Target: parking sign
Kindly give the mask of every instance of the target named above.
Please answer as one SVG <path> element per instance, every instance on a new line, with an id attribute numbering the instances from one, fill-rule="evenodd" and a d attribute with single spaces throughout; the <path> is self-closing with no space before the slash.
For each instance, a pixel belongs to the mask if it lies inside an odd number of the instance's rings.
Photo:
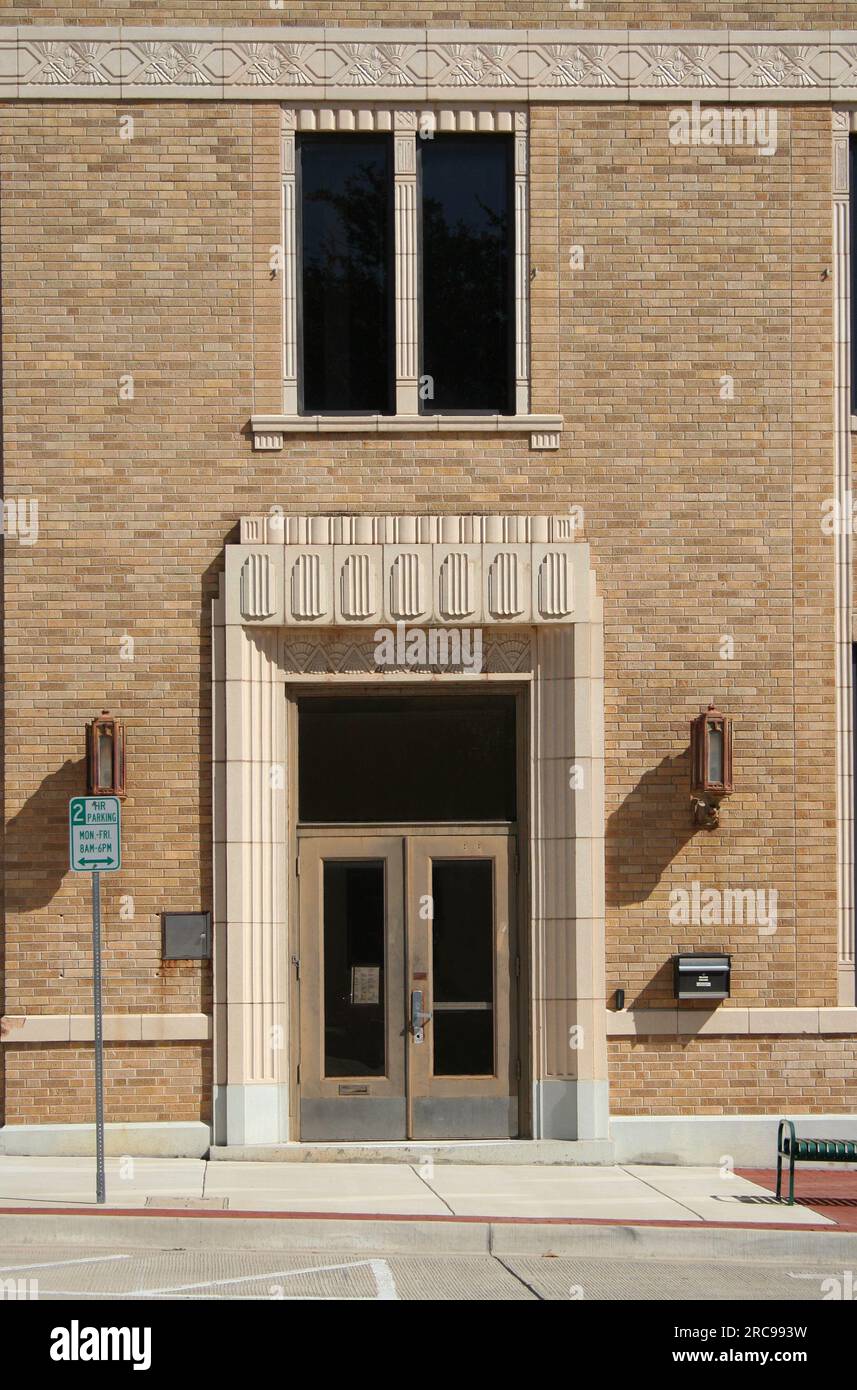
<path id="1" fill-rule="evenodd" d="M 82 797 L 72 798 L 69 805 L 70 867 L 75 872 L 101 872 L 118 870 L 121 865 L 121 853 L 120 836 L 121 828 L 119 799 L 114 796 L 102 797 Z"/>

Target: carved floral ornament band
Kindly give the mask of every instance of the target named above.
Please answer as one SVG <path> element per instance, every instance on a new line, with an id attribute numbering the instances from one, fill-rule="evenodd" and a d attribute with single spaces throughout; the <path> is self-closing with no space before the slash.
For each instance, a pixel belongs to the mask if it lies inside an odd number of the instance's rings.
<path id="1" fill-rule="evenodd" d="M 243 28 L 89 27 L 0 26 L 0 97 L 175 98 L 353 100 L 356 94 L 382 100 L 510 99 L 553 101 L 606 100 L 661 101 L 704 96 L 725 100 L 857 100 L 857 31 L 703 31 L 404 29 Z"/>
<path id="2" fill-rule="evenodd" d="M 310 628 L 317 626 L 358 627 L 389 623 L 465 625 L 494 624 L 516 625 L 573 623 L 589 620 L 589 547 L 575 538 L 575 517 L 487 516 L 273 516 L 242 519 L 240 543 L 226 548 L 226 623 Z"/>

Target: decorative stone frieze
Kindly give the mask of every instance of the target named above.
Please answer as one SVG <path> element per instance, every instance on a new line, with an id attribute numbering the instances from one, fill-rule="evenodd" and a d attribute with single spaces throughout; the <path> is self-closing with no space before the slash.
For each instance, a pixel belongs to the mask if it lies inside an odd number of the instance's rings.
<path id="1" fill-rule="evenodd" d="M 23 25 L 0 27 L 0 87 L 3 97 L 182 98 L 249 100 L 458 102 L 563 101 L 670 101 L 690 99 L 820 101 L 857 99 L 857 31 L 715 30 L 638 31 L 591 29 L 358 29 L 260 26 L 256 28 L 88 27 Z"/>
<path id="2" fill-rule="evenodd" d="M 279 666 L 288 679 L 315 678 L 325 675 L 371 675 L 376 677 L 402 674 L 415 675 L 436 672 L 439 662 L 431 660 L 432 650 L 428 647 L 425 661 L 412 658 L 411 652 L 402 652 L 401 657 L 379 668 L 376 645 L 371 631 L 361 631 L 350 634 L 334 631 L 306 634 L 289 631 L 283 633 L 279 650 Z M 532 672 L 534 660 L 530 631 L 501 631 L 488 629 L 482 642 L 481 673 L 493 675 L 522 675 Z M 468 672 L 468 662 L 451 659 L 442 667 L 447 674 L 458 675 Z"/>

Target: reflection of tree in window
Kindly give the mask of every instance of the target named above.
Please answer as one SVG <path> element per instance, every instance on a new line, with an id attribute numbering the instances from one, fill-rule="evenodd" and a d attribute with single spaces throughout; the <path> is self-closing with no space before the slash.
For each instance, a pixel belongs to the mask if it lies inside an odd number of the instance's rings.
<path id="1" fill-rule="evenodd" d="M 339 139 L 322 136 L 301 139 L 303 403 L 307 411 L 348 411 L 389 412 L 392 408 L 391 258 L 392 254 L 389 149 L 385 137 Z"/>
<path id="2" fill-rule="evenodd" d="M 422 374 L 432 378 L 433 398 L 425 399 L 424 410 L 476 410 L 506 412 L 513 410 L 513 304 L 510 189 L 510 143 L 506 137 L 437 137 L 420 150 L 422 206 Z"/>

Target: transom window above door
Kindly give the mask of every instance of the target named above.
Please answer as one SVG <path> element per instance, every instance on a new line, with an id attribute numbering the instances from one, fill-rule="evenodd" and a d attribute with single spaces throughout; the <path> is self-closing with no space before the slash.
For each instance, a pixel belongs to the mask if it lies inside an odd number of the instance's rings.
<path id="1" fill-rule="evenodd" d="M 283 414 L 252 417 L 255 448 L 282 448 L 284 434 L 461 430 L 530 433 L 532 448 L 558 448 L 562 417 L 530 414 L 527 115 L 525 109 L 399 109 L 369 103 L 364 108 L 314 107 L 282 110 L 283 254 L 277 261 L 283 285 Z"/>
<path id="2" fill-rule="evenodd" d="M 514 822 L 517 815 L 517 707 L 515 695 L 496 691 L 421 695 L 412 691 L 404 695 L 309 695 L 297 701 L 298 739 L 298 817 L 301 824 L 339 824 L 457 822 Z"/>

